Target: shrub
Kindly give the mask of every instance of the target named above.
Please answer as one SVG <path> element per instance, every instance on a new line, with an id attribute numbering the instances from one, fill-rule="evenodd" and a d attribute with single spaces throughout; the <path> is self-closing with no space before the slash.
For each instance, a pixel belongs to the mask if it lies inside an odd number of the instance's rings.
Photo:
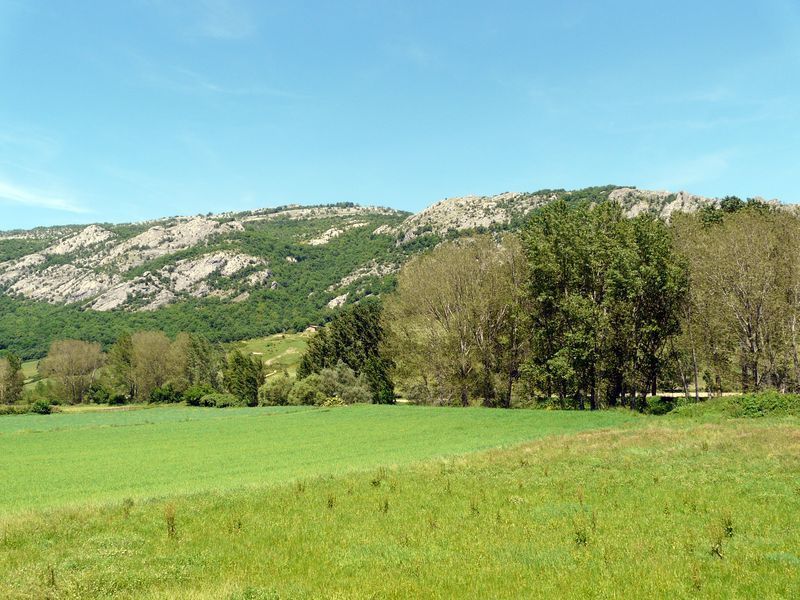
<path id="1" fill-rule="evenodd" d="M 353 385 L 342 388 L 338 396 L 345 404 L 368 403 L 373 402 L 373 395 L 368 386 L 363 375 L 357 379 Z M 380 402 L 384 404 L 388 402 Z"/>
<path id="2" fill-rule="evenodd" d="M 200 406 L 221 408 L 244 405 L 244 403 L 241 399 L 234 395 L 229 393 L 219 393 L 215 392 L 204 396 L 200 399 Z"/>
<path id="3" fill-rule="evenodd" d="M 101 404 L 105 404 L 109 401 L 111 394 L 108 389 L 98 382 L 93 382 L 90 386 L 87 395 L 87 401 L 91 403 Z"/>
<path id="4" fill-rule="evenodd" d="M 644 411 L 645 413 L 655 415 L 663 415 L 668 413 L 674 409 L 677 403 L 676 398 L 660 396 L 652 396 L 647 398 Z"/>
<path id="5" fill-rule="evenodd" d="M 203 385 L 196 385 L 189 388 L 183 393 L 183 397 L 187 405 L 192 406 L 201 406 L 201 401 L 204 396 L 210 395 L 215 393 L 214 387 L 205 384 Z"/>
<path id="6" fill-rule="evenodd" d="M 688 404 L 675 409 L 672 413 L 679 416 L 695 417 L 710 415 L 718 415 L 736 418 L 755 418 L 769 416 L 800 416 L 800 395 L 794 394 L 783 394 L 773 391 L 759 393 L 720 397 L 697 403 Z"/>
<path id="7" fill-rule="evenodd" d="M 26 389 L 23 393 L 23 401 L 29 405 L 34 403 L 38 400 L 42 400 L 47 401 L 50 405 L 60 403 L 55 385 L 52 381 L 38 381 L 33 389 Z"/>
<path id="8" fill-rule="evenodd" d="M 182 394 L 170 384 L 166 384 L 166 385 L 153 389 L 148 400 L 152 403 L 174 403 L 182 401 Z"/>
<path id="9" fill-rule="evenodd" d="M 266 381 L 259 389 L 258 395 L 259 405 L 265 406 L 278 405 L 285 405 L 289 403 L 289 398 L 293 385 L 293 381 L 285 371 L 283 374 L 269 378 Z"/>
<path id="10" fill-rule="evenodd" d="M 317 406 L 324 407 L 337 407 L 346 406 L 345 402 L 341 398 L 337 397 L 326 397 L 326 399 L 320 404 Z"/>
<path id="11" fill-rule="evenodd" d="M 128 398 L 123 394 L 118 393 L 114 393 L 109 396 L 108 401 L 109 406 L 116 406 L 123 405 L 128 403 Z"/>
<path id="12" fill-rule="evenodd" d="M 337 399 L 339 404 L 370 403 L 374 398 L 364 374 L 356 378 L 355 372 L 341 361 L 333 368 L 326 368 L 321 370 L 319 374 L 319 389 L 328 399 Z"/>
<path id="13" fill-rule="evenodd" d="M 800 395 L 790 394 L 783 394 L 773 391 L 756 394 L 749 394 L 731 399 L 728 410 L 730 416 L 739 417 L 760 417 L 772 415 L 777 416 L 796 415 L 800 414 Z"/>
<path id="14" fill-rule="evenodd" d="M 321 405 L 328 399 L 325 395 L 319 388 L 320 381 L 319 375 L 313 374 L 305 378 L 295 382 L 288 397 L 289 404 L 296 405 Z"/>
<path id="15" fill-rule="evenodd" d="M 50 414 L 52 411 L 50 404 L 44 400 L 38 400 L 32 404 L 30 408 L 30 413 L 43 414 Z"/>

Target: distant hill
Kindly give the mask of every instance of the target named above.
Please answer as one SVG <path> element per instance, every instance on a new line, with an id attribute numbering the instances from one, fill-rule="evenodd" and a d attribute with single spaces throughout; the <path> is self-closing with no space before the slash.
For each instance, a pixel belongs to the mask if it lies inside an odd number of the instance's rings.
<path id="1" fill-rule="evenodd" d="M 675 211 L 693 211 L 719 201 L 685 193 L 656 192 L 608 185 L 575 191 L 555 190 L 444 199 L 416 214 L 378 207 L 365 207 L 347 203 L 322 206 L 288 206 L 237 213 L 175 217 L 139 223 L 37 228 L 25 231 L 0 232 L 0 350 L 11 349 L 27 358 L 41 355 L 54 337 L 75 337 L 110 342 L 124 329 L 153 328 L 173 333 L 182 330 L 201 332 L 216 340 L 231 341 L 303 327 L 324 320 L 335 308 L 370 294 L 379 294 L 391 288 L 394 274 L 408 258 L 446 239 L 479 231 L 514 230 L 536 209 L 562 196 L 571 202 L 617 200 L 631 216 L 646 211 L 667 219 Z"/>

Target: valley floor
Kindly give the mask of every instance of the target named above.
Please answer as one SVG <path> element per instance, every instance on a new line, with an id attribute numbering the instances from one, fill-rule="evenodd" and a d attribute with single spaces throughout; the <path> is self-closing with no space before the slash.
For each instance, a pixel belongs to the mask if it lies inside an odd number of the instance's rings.
<path id="1" fill-rule="evenodd" d="M 800 597 L 800 424 L 797 419 L 705 419 L 639 417 L 623 412 L 576 412 L 361 406 L 335 409 L 159 409 L 113 413 L 10 417 L 0 418 L 0 470 L 4 482 L 0 506 L 0 598 L 124 598 L 503 597 Z"/>

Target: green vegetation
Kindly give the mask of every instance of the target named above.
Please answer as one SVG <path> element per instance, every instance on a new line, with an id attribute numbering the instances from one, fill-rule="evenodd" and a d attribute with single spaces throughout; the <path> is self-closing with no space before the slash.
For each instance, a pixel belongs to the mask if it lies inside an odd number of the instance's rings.
<path id="1" fill-rule="evenodd" d="M 756 394 L 735 395 L 718 397 L 702 402 L 687 404 L 677 407 L 671 414 L 679 416 L 692 417 L 698 417 L 711 416 L 737 418 L 754 418 L 772 416 L 791 416 L 800 417 L 800 396 L 795 394 L 783 394 L 772 391 Z"/>
<path id="2" fill-rule="evenodd" d="M 33 382 L 39 378 L 38 366 L 39 362 L 38 360 L 32 360 L 30 361 L 26 361 L 22 363 L 22 372 L 25 378 L 26 385 Z"/>
<path id="3" fill-rule="evenodd" d="M 397 290 L 386 299 L 387 313 L 384 325 L 389 334 L 385 350 L 396 367 L 392 375 L 402 395 L 420 403 L 501 406 L 547 406 L 596 409 L 621 405 L 652 413 L 667 413 L 673 405 L 658 393 L 681 391 L 686 399 L 732 391 L 800 392 L 800 219 L 795 211 L 730 196 L 695 214 L 675 214 L 668 225 L 648 213 L 625 219 L 622 206 L 600 200 L 610 189 L 600 188 L 562 197 L 537 210 L 519 235 L 485 236 L 447 242 L 406 264 L 398 276 Z"/>
<path id="4" fill-rule="evenodd" d="M 45 248 L 48 244 L 47 240 L 27 239 L 0 239 L 0 263 L 22 257 L 39 251 Z"/>
<path id="5" fill-rule="evenodd" d="M 190 406 L 211 407 L 293 405 L 336 405 L 368 402 L 391 403 L 394 399 L 387 369 L 390 364 L 380 358 L 379 305 L 368 300 L 335 315 L 328 332 L 314 338 L 316 350 L 323 349 L 324 364 L 315 373 L 305 372 L 300 382 L 289 375 L 289 368 L 309 365 L 308 359 L 313 353 L 302 355 L 299 348 L 305 348 L 309 334 L 280 335 L 233 344 L 227 347 L 212 344 L 202 336 L 181 333 L 173 340 L 160 331 L 140 331 L 132 334 L 124 333 L 105 354 L 99 344 L 75 340 L 60 340 L 53 342 L 47 356 L 38 363 L 39 379 L 23 391 L 24 376 L 21 362 L 12 354 L 0 359 L 0 407 L 4 413 L 18 414 L 30 411 L 46 414 L 41 407 L 56 405 L 121 405 L 131 403 L 171 404 L 183 402 Z M 329 348 L 319 345 L 324 339 L 335 342 L 340 354 L 328 358 Z M 357 373 L 344 361 L 350 361 L 360 369 Z"/>
<path id="6" fill-rule="evenodd" d="M 109 414 L 8 417 L 0 420 L 3 459 L 11 468 L 13 488 L 3 495 L 6 510 L 66 504 L 71 506 L 13 514 L 0 518 L 0 594 L 4 597 L 246 598 L 323 597 L 795 597 L 800 594 L 798 536 L 800 458 L 796 420 L 741 420 L 699 425 L 690 419 L 640 417 L 631 422 L 630 413 L 465 410 L 368 406 L 328 410 L 290 409 L 233 409 L 229 412 L 175 409 L 158 409 Z M 526 440 L 525 445 L 457 456 L 460 452 Z M 9 461 L 7 447 L 22 446 Z M 39 423 L 48 431 L 24 432 Z M 253 461 L 236 460 L 244 455 L 260 457 Z"/>
<path id="7" fill-rule="evenodd" d="M 312 246 L 303 242 L 333 227 L 342 225 L 342 219 L 298 219 L 280 218 L 247 222 L 244 230 L 179 253 L 180 258 L 191 258 L 218 250 L 237 250 L 266 260 L 278 286 L 249 289 L 250 295 L 245 301 L 235 303 L 217 298 L 196 299 L 186 295 L 177 303 L 155 311 L 135 312 L 118 310 L 106 312 L 86 311 L 77 305 L 59 306 L 13 298 L 0 293 L 0 350 L 13 351 L 24 359 L 42 358 L 51 342 L 57 339 L 79 339 L 99 342 L 107 349 L 126 331 L 159 330 L 172 337 L 182 332 L 202 335 L 212 342 L 229 342 L 292 331 L 303 331 L 308 325 L 322 323 L 332 315 L 327 303 L 335 296 L 348 293 L 350 302 L 368 295 L 390 291 L 394 285 L 392 276 L 368 276 L 336 289 L 342 279 L 374 259 L 384 264 L 402 263 L 417 249 L 396 246 L 393 236 L 371 234 L 380 225 L 397 225 L 407 214 L 368 214 L 358 215 L 358 220 L 367 225 L 348 230 L 324 245 Z M 178 256 L 170 255 L 149 262 L 126 274 L 130 277 L 171 264 Z M 241 279 L 249 274 L 244 270 L 238 279 L 224 282 L 227 288 L 239 293 L 246 290 Z M 114 231 L 133 235 L 140 232 L 141 226 L 134 226 L 129 232 L 122 225 Z M 286 257 L 293 257 L 298 262 L 287 262 Z M 57 257 L 68 262 L 70 257 Z"/>
<path id="8" fill-rule="evenodd" d="M 705 388 L 711 392 L 738 391 L 755 392 L 763 390 L 800 391 L 800 246 L 800 218 L 786 210 L 779 210 L 759 202 L 727 198 L 721 208 L 690 216 L 675 216 L 673 230 L 677 246 L 689 263 L 692 284 L 689 299 L 683 310 L 683 335 L 676 345 L 676 366 L 685 387 Z"/>
<path id="9" fill-rule="evenodd" d="M 25 377 L 21 360 L 15 354 L 10 354 L 5 357 L 0 357 L 0 404 L 12 404 L 16 402 L 21 398 L 25 381 Z"/>
<path id="10" fill-rule="evenodd" d="M 647 214 L 626 220 L 619 205 L 606 203 L 593 207 L 584 204 L 574 209 L 562 200 L 549 205 L 533 218 L 522 235 L 529 265 L 528 302 L 530 318 L 526 333 L 530 340 L 530 358 L 526 366 L 526 383 L 529 390 L 549 398 L 555 394 L 563 404 L 574 401 L 581 408 L 586 398 L 592 408 L 621 404 L 642 410 L 648 393 L 654 394 L 669 342 L 680 330 L 680 313 L 688 291 L 688 271 L 685 263 L 674 249 L 667 225 Z"/>
<path id="11" fill-rule="evenodd" d="M 78 332 L 81 339 L 54 339 L 34 387 L 31 366 L 6 350 L 0 364 L 0 412 L 33 412 L 0 418 L 0 597 L 155 597 L 264 598 L 287 597 L 523 597 L 792 597 L 800 595 L 798 527 L 800 459 L 800 394 L 800 367 L 800 220 L 793 214 L 732 197 L 693 216 L 676 215 L 669 225 L 647 215 L 625 220 L 620 206 L 604 203 L 611 186 L 566 194 L 535 213 L 521 233 L 453 239 L 408 262 L 409 254 L 432 246 L 436 236 L 405 248 L 369 232 L 400 217 L 373 217 L 369 226 L 345 231 L 323 248 L 301 243 L 338 222 L 253 221 L 231 238 L 181 253 L 181 257 L 232 246 L 269 259 L 280 286 L 258 290 L 242 303 L 190 299 L 154 313 L 89 313 L 0 298 L 0 338 L 3 348 L 41 357 L 43 340 Z M 341 282 L 343 277 L 375 256 L 404 267 L 398 276 Z M 402 395 L 420 404 L 463 405 L 465 409 L 368 405 L 395 401 L 395 382 Z M 612 409 L 604 411 L 486 410 L 475 406 Z M 328 321 L 315 335 L 277 332 Z M 332 312 L 327 301 L 346 291 L 349 305 Z M 240 292 L 240 282 L 225 280 L 222 287 Z M 699 403 L 701 386 L 713 397 Z"/>
<path id="12" fill-rule="evenodd" d="M 67 414 L 8 416 L 0 419 L 0 458 L 5 480 L 0 509 L 9 511 L 146 497 L 277 483 L 305 477 L 408 462 L 520 442 L 545 435 L 617 425 L 635 420 L 632 414 L 609 412 L 586 418 L 575 412 L 499 412 L 399 406 L 392 408 L 362 405 L 332 409 L 311 409 L 290 407 L 211 409 L 177 407 Z"/>
<path id="13" fill-rule="evenodd" d="M 337 367 L 341 363 L 350 369 L 356 377 L 362 377 L 371 394 L 372 402 L 380 404 L 390 404 L 395 402 L 394 387 L 390 374 L 393 364 L 383 351 L 385 332 L 381 321 L 382 309 L 380 302 L 373 299 L 367 299 L 338 313 L 328 326 L 318 332 L 311 340 L 298 368 L 297 374 L 300 379 Z"/>
<path id="14" fill-rule="evenodd" d="M 294 375 L 305 351 L 310 333 L 283 333 L 271 336 L 242 341 L 230 345 L 234 349 L 238 349 L 244 353 L 258 356 L 263 361 L 268 375 L 275 373 L 285 372 Z"/>
<path id="15" fill-rule="evenodd" d="M 511 407 L 515 402 L 581 408 L 587 403 L 592 409 L 622 405 L 643 410 L 647 394 L 655 394 L 657 382 L 668 361 L 672 342 L 681 329 L 680 316 L 687 295 L 688 275 L 685 261 L 676 253 L 667 225 L 647 214 L 626 220 L 620 206 L 609 203 L 594 205 L 556 200 L 536 213 L 519 238 L 508 236 L 499 243 L 488 236 L 445 244 L 407 264 L 400 273 L 397 291 L 387 300 L 389 351 L 397 366 L 398 383 L 407 395 L 420 402 Z"/>
<path id="16" fill-rule="evenodd" d="M 259 370 L 240 382 L 252 355 L 265 363 L 264 377 L 287 371 L 304 379 L 327 370 L 325 377 L 308 379 L 293 395 L 284 381 L 260 395 L 267 404 L 355 402 L 361 392 L 347 393 L 342 382 L 352 380 L 339 363 L 353 371 L 355 388 L 365 383 L 375 403 L 393 402 L 396 384 L 401 396 L 418 403 L 499 406 L 548 406 L 568 408 L 629 406 L 643 412 L 666 413 L 672 402 L 655 399 L 659 392 L 682 390 L 685 397 L 698 399 L 701 387 L 713 395 L 726 391 L 799 390 L 800 370 L 800 220 L 790 212 L 731 197 L 695 215 L 676 215 L 669 225 L 646 213 L 627 220 L 620 205 L 601 201 L 614 188 L 604 187 L 567 194 L 536 211 L 520 235 L 486 235 L 446 242 L 410 261 L 388 236 L 364 233 L 373 226 L 399 217 L 373 215 L 374 224 L 345 231 L 324 247 L 301 243 L 337 221 L 323 218 L 313 224 L 297 220 L 252 221 L 225 243 L 248 243 L 254 253 L 272 252 L 277 281 L 292 282 L 259 293 L 283 292 L 307 276 L 305 291 L 316 289 L 340 267 L 339 252 L 362 261 L 380 246 L 397 265 L 405 262 L 393 293 L 384 293 L 386 313 L 363 281 L 331 284 L 319 299 L 312 290 L 303 297 L 317 303 L 328 324 L 315 335 L 277 334 L 265 339 L 219 347 L 220 321 L 204 323 L 212 338 L 191 331 L 191 325 L 178 319 L 157 335 L 135 327 L 131 338 L 150 336 L 126 367 L 118 360 L 125 331 L 110 350 L 107 370 L 98 368 L 98 347 L 81 354 L 88 364 L 75 394 L 65 392 L 76 376 L 53 371 L 58 355 L 41 362 L 41 374 L 52 379 L 62 402 L 105 402 L 123 396 L 128 401 L 180 402 L 188 388 L 232 394 L 242 403 L 256 405 L 264 378 Z M 225 318 L 236 318 L 239 327 L 262 316 L 251 308 L 223 303 Z M 352 303 L 340 310 L 327 309 L 328 298 L 348 288 Z M 50 387 L 38 385 L 26 400 L 47 399 Z M 222 397 L 204 404 L 225 405 L 231 399 Z M 155 313 L 125 313 L 145 320 Z M 125 370 L 136 361 L 135 378 Z M 171 307 L 179 311 L 192 300 Z M 190 331 L 174 332 L 181 323 Z M 293 354 L 306 346 L 302 359 Z"/>

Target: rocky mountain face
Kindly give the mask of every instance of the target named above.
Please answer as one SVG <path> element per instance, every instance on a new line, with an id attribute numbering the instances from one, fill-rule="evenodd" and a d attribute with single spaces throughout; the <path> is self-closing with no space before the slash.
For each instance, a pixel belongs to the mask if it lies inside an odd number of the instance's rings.
<path id="1" fill-rule="evenodd" d="M 648 212 L 668 220 L 675 211 L 691 212 L 719 201 L 682 192 L 675 193 L 612 186 L 572 192 L 550 190 L 533 193 L 505 193 L 493 196 L 470 196 L 445 199 L 414 215 L 379 207 L 363 207 L 349 204 L 311 207 L 292 206 L 239 213 L 174 218 L 137 224 L 42 228 L 29 231 L 0 232 L 0 291 L 0 295 L 80 308 L 92 311 L 152 311 L 188 298 L 214 298 L 235 303 L 247 300 L 252 294 L 290 286 L 302 261 L 316 260 L 329 249 L 342 256 L 349 245 L 379 240 L 377 254 L 359 262 L 343 258 L 326 281 L 313 282 L 302 290 L 305 295 L 319 297 L 320 304 L 333 309 L 345 303 L 360 281 L 385 278 L 395 272 L 423 239 L 433 243 L 440 239 L 469 232 L 513 228 L 534 210 L 560 197 L 583 196 L 592 201 L 612 200 L 620 203 L 629 216 Z"/>
<path id="2" fill-rule="evenodd" d="M 138 330 L 161 330 L 172 336 L 180 332 L 198 333 L 213 342 L 238 340 L 291 330 L 297 331 L 329 318 L 334 310 L 367 296 L 382 294 L 392 289 L 394 275 L 407 260 L 445 240 L 478 232 L 506 232 L 520 228 L 532 212 L 561 197 L 568 202 L 618 202 L 630 217 L 646 212 L 668 220 L 678 211 L 692 212 L 721 202 L 683 192 L 673 193 L 609 186 L 574 191 L 556 190 L 443 199 L 415 215 L 386 208 L 342 204 L 310 207 L 289 206 L 238 213 L 169 218 L 140 223 L 38 228 L 33 230 L 0 232 L 0 354 L 11 351 L 26 359 L 43 357 L 54 339 L 86 339 L 110 345 L 123 333 Z"/>
<path id="3" fill-rule="evenodd" d="M 98 311 L 124 310 L 152 311 L 185 297 L 202 298 L 210 296 L 241 302 L 254 289 L 274 289 L 281 284 L 269 266 L 275 256 L 254 255 L 243 250 L 249 237 L 273 225 L 277 231 L 288 221 L 302 223 L 302 229 L 290 239 L 302 254 L 303 246 L 324 246 L 348 231 L 361 228 L 368 229 L 376 217 L 380 222 L 369 231 L 381 228 L 387 232 L 406 215 L 390 209 L 353 206 L 304 207 L 209 216 L 182 217 L 146 223 L 120 226 L 90 225 L 84 228 L 66 227 L 0 233 L 0 248 L 5 241 L 28 242 L 33 246 L 46 246 L 0 263 L 0 294 L 57 304 L 77 304 L 84 309 Z M 371 270 L 365 265 L 345 278 L 346 284 L 369 274 L 382 275 L 391 270 L 384 265 Z M 298 259 L 290 254 L 282 258 L 286 264 L 296 264 Z M 341 287 L 331 284 L 331 291 Z"/>

